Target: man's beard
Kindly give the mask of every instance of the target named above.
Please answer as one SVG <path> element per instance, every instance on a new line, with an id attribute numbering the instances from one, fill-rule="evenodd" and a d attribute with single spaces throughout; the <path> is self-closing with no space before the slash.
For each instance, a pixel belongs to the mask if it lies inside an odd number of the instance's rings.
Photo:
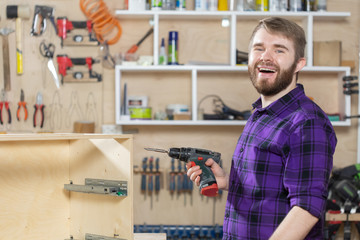
<path id="1" fill-rule="evenodd" d="M 249 66 L 248 69 L 249 74 L 253 85 L 258 92 L 258 93 L 263 95 L 264 96 L 273 96 L 277 94 L 285 89 L 291 84 L 295 70 L 297 65 L 295 61 L 294 62 L 288 69 L 281 70 L 277 65 L 266 63 L 259 61 L 253 66 Z M 277 75 L 273 83 L 271 83 L 265 79 L 261 80 L 257 79 L 257 67 L 260 63 L 263 66 L 275 67 L 277 74 Z"/>

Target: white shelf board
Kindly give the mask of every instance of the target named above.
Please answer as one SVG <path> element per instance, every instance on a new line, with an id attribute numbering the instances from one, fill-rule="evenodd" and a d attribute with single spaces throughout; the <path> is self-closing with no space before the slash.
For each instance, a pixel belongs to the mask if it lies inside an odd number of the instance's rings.
<path id="1" fill-rule="evenodd" d="M 335 121 L 331 122 L 333 126 L 351 126 L 351 122 L 350 119 L 347 119 L 343 121 Z"/>
<path id="2" fill-rule="evenodd" d="M 159 126 L 244 126 L 246 123 L 246 121 L 240 120 L 200 120 L 196 121 L 190 120 L 181 120 L 183 121 L 177 120 L 131 120 L 129 121 L 121 121 L 116 124 L 121 125 L 143 126 L 161 125 Z M 333 127 L 334 126 L 350 126 L 350 123 L 351 124 L 349 119 L 348 119 L 344 121 L 338 121 L 332 122 Z"/>
<path id="3" fill-rule="evenodd" d="M 225 17 L 230 17 L 235 14 L 237 18 L 257 19 L 268 16 L 274 16 L 290 18 L 297 19 L 305 18 L 309 16 L 313 17 L 317 20 L 321 19 L 332 20 L 340 19 L 351 15 L 350 12 L 334 12 L 330 11 L 314 12 L 304 12 L 306 11 L 294 12 L 286 11 L 276 12 L 244 11 L 196 11 L 190 10 L 178 11 L 156 10 L 137 11 L 119 10 L 115 10 L 116 17 L 137 18 L 151 18 L 156 15 L 163 19 L 175 19 L 179 18 L 198 19 L 221 19 Z"/>
<path id="4" fill-rule="evenodd" d="M 236 71 L 243 72 L 247 72 L 247 66 L 241 66 L 219 65 L 168 65 L 162 66 L 164 65 L 152 66 L 127 66 L 117 65 L 115 70 L 125 71 L 123 72 L 142 71 L 190 71 L 194 70 L 201 71 L 220 71 L 228 72 L 226 71 L 232 72 Z M 311 67 L 305 67 L 301 70 L 304 72 L 322 72 L 320 73 L 329 72 L 345 72 L 346 74 L 350 74 L 350 67 L 334 66 L 335 67 L 327 66 L 315 66 Z"/>
<path id="5" fill-rule="evenodd" d="M 193 126 L 201 125 L 208 126 L 215 125 L 222 126 L 226 125 L 233 126 L 241 126 L 245 125 L 246 121 L 242 121 L 238 120 L 234 121 L 235 120 L 201 120 L 197 121 L 189 120 L 132 120 L 128 121 L 122 121 L 117 124 L 124 125 L 161 125 L 182 126 L 186 125 Z"/>

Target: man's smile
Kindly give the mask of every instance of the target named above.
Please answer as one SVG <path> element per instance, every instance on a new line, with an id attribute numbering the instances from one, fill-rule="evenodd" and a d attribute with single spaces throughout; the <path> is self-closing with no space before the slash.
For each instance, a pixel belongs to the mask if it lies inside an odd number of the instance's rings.
<path id="1" fill-rule="evenodd" d="M 258 77 L 264 77 L 268 78 L 272 76 L 276 73 L 277 73 L 277 68 L 275 66 L 259 65 L 258 64 L 257 69 L 256 67 L 258 74 L 257 72 Z"/>

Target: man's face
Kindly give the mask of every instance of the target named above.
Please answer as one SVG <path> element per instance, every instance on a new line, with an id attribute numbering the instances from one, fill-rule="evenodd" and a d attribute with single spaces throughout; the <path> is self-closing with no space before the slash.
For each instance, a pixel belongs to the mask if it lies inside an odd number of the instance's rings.
<path id="1" fill-rule="evenodd" d="M 281 35 L 268 33 L 264 28 L 260 28 L 254 37 L 250 49 L 248 70 L 250 75 L 250 78 L 254 86 L 259 93 L 265 96 L 273 96 L 287 88 L 291 84 L 296 82 L 295 71 L 297 71 L 297 65 L 295 61 L 295 51 L 294 46 L 291 40 Z"/>

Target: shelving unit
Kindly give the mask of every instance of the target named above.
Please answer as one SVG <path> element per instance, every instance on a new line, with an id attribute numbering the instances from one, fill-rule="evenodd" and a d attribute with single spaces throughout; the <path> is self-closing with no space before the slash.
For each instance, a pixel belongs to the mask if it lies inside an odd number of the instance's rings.
<path id="1" fill-rule="evenodd" d="M 223 121 L 197 120 L 198 112 L 197 106 L 198 102 L 197 96 L 198 74 L 204 72 L 217 72 L 221 73 L 232 72 L 247 73 L 247 66 L 237 66 L 236 63 L 237 22 L 243 20 L 256 20 L 271 16 L 283 17 L 297 21 L 302 21 L 305 32 L 306 30 L 307 43 L 306 50 L 307 66 L 301 71 L 313 74 L 331 73 L 338 75 L 338 84 L 339 96 L 338 100 L 340 108 L 338 113 L 342 116 L 351 116 L 351 96 L 342 94 L 342 77 L 346 75 L 350 75 L 350 67 L 331 67 L 313 66 L 313 27 L 314 21 L 329 21 L 340 20 L 350 16 L 350 12 L 241 12 L 223 11 L 209 12 L 187 11 L 153 11 L 131 12 L 123 10 L 116 10 L 117 17 L 121 19 L 148 19 L 152 21 L 154 26 L 153 43 L 153 49 L 154 65 L 145 67 L 139 66 L 127 66 L 117 65 L 115 68 L 115 90 L 116 124 L 123 125 L 233 125 L 244 125 L 247 121 Z M 192 88 L 191 93 L 191 102 L 192 120 L 184 121 L 131 120 L 123 120 L 121 114 L 121 81 L 123 72 L 142 72 L 148 72 L 152 74 L 158 72 L 189 72 L 191 75 L 191 84 Z M 160 40 L 159 42 L 159 30 L 160 22 L 169 19 L 174 20 L 189 19 L 194 20 L 215 19 L 228 21 L 230 25 L 229 50 L 229 56 L 228 65 L 190 65 L 168 66 L 158 66 Z M 350 126 L 351 122 L 349 118 L 341 121 L 332 122 L 334 126 Z"/>

